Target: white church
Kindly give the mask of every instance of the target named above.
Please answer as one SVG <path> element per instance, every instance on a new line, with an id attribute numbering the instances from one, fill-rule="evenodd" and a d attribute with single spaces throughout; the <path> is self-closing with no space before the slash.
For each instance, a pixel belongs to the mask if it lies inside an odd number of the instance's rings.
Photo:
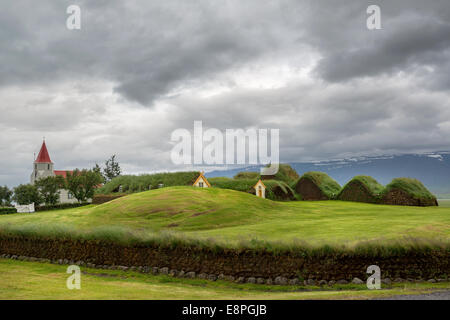
<path id="1" fill-rule="evenodd" d="M 34 162 L 33 171 L 30 178 L 30 183 L 34 184 L 38 179 L 43 178 L 50 176 L 63 176 L 65 179 L 67 172 L 73 172 L 70 170 L 54 170 L 54 165 L 50 158 L 46 145 L 45 141 L 43 141 L 41 148 L 37 157 Z M 78 203 L 77 199 L 73 197 L 69 191 L 64 189 L 60 189 L 59 203 Z"/>

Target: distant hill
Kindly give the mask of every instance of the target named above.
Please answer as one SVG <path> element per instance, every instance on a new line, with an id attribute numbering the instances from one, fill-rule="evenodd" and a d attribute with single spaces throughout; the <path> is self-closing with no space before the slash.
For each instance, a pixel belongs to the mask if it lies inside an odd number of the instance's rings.
<path id="1" fill-rule="evenodd" d="M 421 181 L 429 190 L 440 198 L 450 198 L 450 152 L 435 152 L 437 153 L 385 156 L 377 157 L 364 157 L 315 162 L 307 162 L 289 163 L 300 175 L 309 171 L 322 171 L 328 174 L 340 184 L 344 185 L 353 177 L 359 175 L 364 175 L 371 176 L 384 185 L 388 184 L 393 178 L 400 177 L 406 177 L 415 178 Z M 206 177 L 217 177 L 219 176 L 232 177 L 239 172 L 244 171 L 258 171 L 261 166 L 250 166 L 248 167 L 221 171 L 219 170 L 207 173 Z"/>

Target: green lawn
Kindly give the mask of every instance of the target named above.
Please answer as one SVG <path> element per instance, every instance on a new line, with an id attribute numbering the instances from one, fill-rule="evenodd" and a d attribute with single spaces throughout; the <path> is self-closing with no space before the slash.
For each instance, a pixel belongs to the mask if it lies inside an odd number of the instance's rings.
<path id="1" fill-rule="evenodd" d="M 440 207 L 443 207 L 450 208 L 450 199 L 438 199 L 438 203 Z"/>
<path id="2" fill-rule="evenodd" d="M 396 284 L 391 287 L 380 290 L 369 290 L 363 285 L 343 285 L 330 288 L 331 287 L 299 287 L 267 286 L 244 284 L 238 284 L 220 281 L 215 282 L 195 279 L 179 279 L 166 276 L 156 276 L 131 272 L 126 272 L 82 268 L 81 283 L 81 290 L 69 290 L 66 286 L 66 281 L 69 275 L 66 271 L 68 266 L 0 259 L 0 299 L 114 299 L 228 299 L 262 299 L 266 300 L 279 299 L 364 299 L 386 297 L 401 294 L 417 294 L 450 288 L 450 283 L 444 283 Z"/>
<path id="3" fill-rule="evenodd" d="M 414 207 L 379 205 L 338 201 L 310 201 L 276 202 L 260 198 L 241 192 L 213 188 L 203 189 L 191 187 L 171 187 L 129 195 L 101 205 L 31 214 L 14 214 L 0 216 L 0 227 L 4 225 L 23 226 L 31 224 L 48 227 L 54 225 L 67 225 L 80 230 L 86 230 L 101 226 L 117 226 L 126 227 L 143 232 L 159 232 L 163 230 L 169 230 L 198 238 L 215 238 L 220 240 L 233 241 L 247 239 L 256 239 L 278 241 L 291 241 L 296 239 L 315 244 L 324 243 L 353 243 L 365 240 L 384 239 L 388 240 L 409 237 L 448 240 L 450 235 L 450 208 L 442 207 Z"/>

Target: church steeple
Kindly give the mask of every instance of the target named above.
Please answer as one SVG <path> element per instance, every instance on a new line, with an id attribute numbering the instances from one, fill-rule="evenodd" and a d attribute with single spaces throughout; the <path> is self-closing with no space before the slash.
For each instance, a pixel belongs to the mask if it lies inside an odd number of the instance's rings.
<path id="1" fill-rule="evenodd" d="M 52 163 L 46 145 L 45 140 L 44 140 L 41 147 L 40 151 L 37 158 L 36 157 L 35 163 Z"/>
<path id="2" fill-rule="evenodd" d="M 50 176 L 54 176 L 55 174 L 53 167 L 53 163 L 50 158 L 46 145 L 45 140 L 44 140 L 38 155 L 34 162 L 33 167 L 33 172 L 30 178 L 31 185 L 32 183 L 33 185 L 35 181 L 41 178 L 44 178 Z"/>

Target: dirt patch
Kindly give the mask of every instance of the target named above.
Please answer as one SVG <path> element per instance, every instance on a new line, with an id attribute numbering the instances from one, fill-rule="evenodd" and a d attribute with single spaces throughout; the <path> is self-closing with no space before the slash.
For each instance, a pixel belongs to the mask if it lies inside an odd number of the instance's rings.
<path id="1" fill-rule="evenodd" d="M 127 194 L 120 193 L 116 193 L 118 194 L 102 194 L 94 195 L 93 199 L 92 200 L 92 204 L 100 204 L 108 202 L 121 197 L 125 196 Z"/>
<path id="2" fill-rule="evenodd" d="M 175 215 L 187 212 L 190 212 L 188 211 L 183 209 L 172 207 L 164 207 L 162 208 L 155 208 L 151 210 L 147 210 L 140 212 L 143 213 L 153 214 L 156 213 L 164 213 L 168 216 L 170 217 Z"/>
<path id="3" fill-rule="evenodd" d="M 167 226 L 169 228 L 177 227 L 180 225 L 176 223 L 172 223 Z"/>
<path id="4" fill-rule="evenodd" d="M 189 217 L 194 217 L 206 214 L 213 212 L 215 212 L 215 210 L 213 209 L 205 211 L 195 213 Z"/>

